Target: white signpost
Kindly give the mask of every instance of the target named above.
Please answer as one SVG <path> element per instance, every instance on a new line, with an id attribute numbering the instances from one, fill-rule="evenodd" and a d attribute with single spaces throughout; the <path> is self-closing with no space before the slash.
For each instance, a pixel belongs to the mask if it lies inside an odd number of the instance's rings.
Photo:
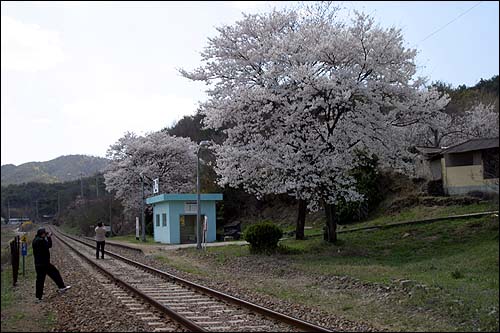
<path id="1" fill-rule="evenodd" d="M 139 217 L 136 217 L 136 240 L 139 240 Z"/>
<path id="2" fill-rule="evenodd" d="M 153 180 L 153 194 L 159 193 L 159 178 L 157 178 Z"/>
<path id="3" fill-rule="evenodd" d="M 208 216 L 205 215 L 204 217 L 203 226 L 203 242 L 202 246 L 205 250 L 206 248 L 206 243 L 208 227 Z"/>

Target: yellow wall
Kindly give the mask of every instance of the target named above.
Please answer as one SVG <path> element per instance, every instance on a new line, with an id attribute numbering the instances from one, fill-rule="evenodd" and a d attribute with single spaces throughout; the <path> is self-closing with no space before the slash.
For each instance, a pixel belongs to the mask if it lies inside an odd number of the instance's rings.
<path id="1" fill-rule="evenodd" d="M 456 166 L 452 167 L 447 166 L 445 158 L 442 158 L 441 161 L 443 185 L 446 193 L 451 194 L 461 194 L 474 190 L 481 190 L 492 191 L 498 193 L 498 178 L 490 179 L 483 179 L 483 165 Z"/>
<path id="2" fill-rule="evenodd" d="M 486 184 L 483 178 L 483 173 L 481 165 L 469 165 L 471 166 L 446 167 L 447 181 L 447 186 L 453 187 L 454 186 L 478 186 Z"/>
<path id="3" fill-rule="evenodd" d="M 494 184 L 498 182 L 498 178 L 494 179 L 483 179 L 483 169 L 482 165 L 473 165 L 469 166 L 447 167 L 446 170 L 446 186 L 450 187 L 463 186 L 479 186 L 483 185 Z"/>

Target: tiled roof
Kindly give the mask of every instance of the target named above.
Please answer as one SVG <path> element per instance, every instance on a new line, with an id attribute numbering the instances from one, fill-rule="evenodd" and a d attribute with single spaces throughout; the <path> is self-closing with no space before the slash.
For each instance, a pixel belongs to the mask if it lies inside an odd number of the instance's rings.
<path id="1" fill-rule="evenodd" d="M 494 148 L 499 148 L 499 137 L 494 138 L 490 138 L 472 139 L 457 145 L 445 149 L 440 153 L 443 154 L 458 153 L 471 151 L 487 149 Z"/>

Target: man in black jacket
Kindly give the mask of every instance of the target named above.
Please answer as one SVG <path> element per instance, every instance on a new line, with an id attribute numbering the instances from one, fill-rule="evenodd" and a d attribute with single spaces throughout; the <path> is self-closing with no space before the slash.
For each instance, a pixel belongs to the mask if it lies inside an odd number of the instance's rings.
<path id="1" fill-rule="evenodd" d="M 50 252 L 49 250 L 52 246 L 51 233 L 47 233 L 44 228 L 37 229 L 37 234 L 33 241 L 32 245 L 35 265 L 37 275 L 36 280 L 36 298 L 39 303 L 42 299 L 45 277 L 47 275 L 52 278 L 59 288 L 58 292 L 63 292 L 72 287 L 70 286 L 65 286 L 62 278 L 57 268 L 50 263 Z"/>

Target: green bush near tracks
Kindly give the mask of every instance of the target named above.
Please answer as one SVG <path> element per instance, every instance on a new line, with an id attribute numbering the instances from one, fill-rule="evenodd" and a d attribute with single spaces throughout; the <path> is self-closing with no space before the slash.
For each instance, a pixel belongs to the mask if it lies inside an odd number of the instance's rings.
<path id="1" fill-rule="evenodd" d="M 277 249 L 279 240 L 283 235 L 281 228 L 268 221 L 264 221 L 256 224 L 251 225 L 245 229 L 243 235 L 243 239 L 250 243 L 250 248 L 251 252 L 256 253 L 269 253 L 274 251 Z"/>

